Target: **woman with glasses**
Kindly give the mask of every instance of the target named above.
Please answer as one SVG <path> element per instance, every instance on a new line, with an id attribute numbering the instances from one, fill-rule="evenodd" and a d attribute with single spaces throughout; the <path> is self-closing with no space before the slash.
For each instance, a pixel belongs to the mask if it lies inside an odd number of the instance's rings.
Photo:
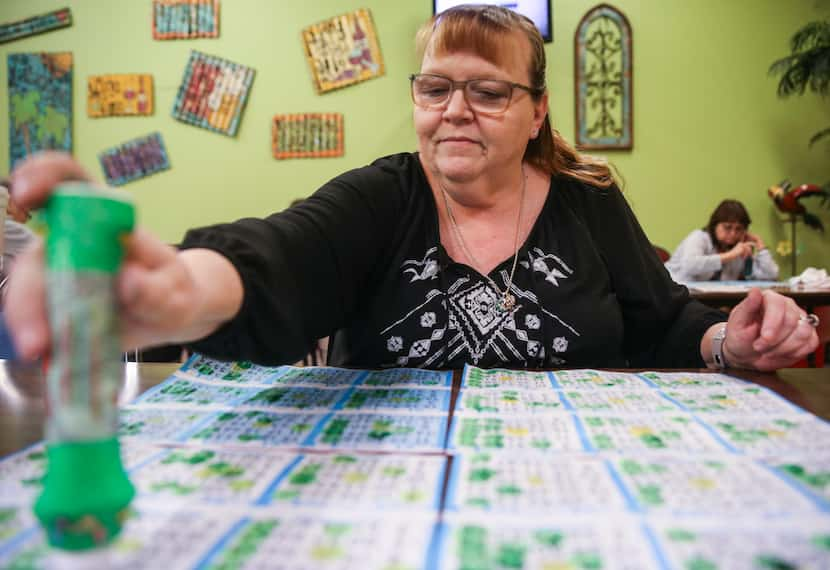
<path id="1" fill-rule="evenodd" d="M 739 201 L 728 199 L 721 202 L 712 213 L 706 228 L 695 230 L 684 239 L 666 264 L 673 278 L 679 282 L 687 282 L 717 280 L 777 280 L 779 269 L 760 237 L 748 231 L 751 220 L 745 206 Z"/>
<path id="2" fill-rule="evenodd" d="M 756 291 L 731 314 L 727 334 L 724 315 L 690 300 L 686 289 L 675 284 L 661 265 L 603 161 L 579 154 L 553 129 L 549 120 L 544 43 L 531 21 L 502 7 L 460 6 L 434 17 L 417 34 L 422 66 L 410 79 L 418 152 L 391 155 L 336 177 L 299 205 L 262 219 L 249 219 L 188 231 L 179 253 L 139 229 L 129 241 L 130 255 L 119 280 L 127 347 L 178 341 L 214 357 L 278 364 L 297 361 L 312 340 L 330 335 L 328 363 L 361 367 L 460 368 L 467 363 L 483 367 L 696 367 L 708 363 L 766 369 L 786 366 L 816 346 L 814 329 L 798 320 L 804 313 L 783 296 Z M 9 318 L 23 354 L 36 357 L 47 345 L 40 264 L 33 260 L 12 286 L 16 312 Z M 48 155 L 30 159 L 14 173 L 15 190 L 30 206 L 41 202 L 56 181 L 87 176 L 69 157 Z"/>

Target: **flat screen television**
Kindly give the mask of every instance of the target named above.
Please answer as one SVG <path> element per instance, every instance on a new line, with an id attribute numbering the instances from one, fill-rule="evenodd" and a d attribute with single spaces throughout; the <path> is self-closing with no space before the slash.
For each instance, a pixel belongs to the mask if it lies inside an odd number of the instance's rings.
<path id="1" fill-rule="evenodd" d="M 531 19 L 536 25 L 545 41 L 549 42 L 553 41 L 552 15 L 551 0 L 517 0 L 513 1 L 483 0 L 433 0 L 433 14 L 437 14 L 449 8 L 463 4 L 484 4 L 497 5 L 505 7 L 515 11 Z"/>

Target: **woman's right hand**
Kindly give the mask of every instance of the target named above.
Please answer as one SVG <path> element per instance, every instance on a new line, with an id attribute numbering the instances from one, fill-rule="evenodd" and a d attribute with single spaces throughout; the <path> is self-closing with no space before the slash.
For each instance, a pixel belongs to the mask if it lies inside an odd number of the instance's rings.
<path id="1" fill-rule="evenodd" d="M 125 241 L 125 258 L 117 279 L 116 289 L 122 333 L 122 347 L 126 349 L 139 348 L 151 345 L 194 340 L 207 335 L 235 314 L 241 304 L 242 295 L 241 280 L 230 262 L 216 252 L 196 249 L 180 252 L 138 227 Z M 5 317 L 20 357 L 33 360 L 46 354 L 51 346 L 46 300 L 43 246 L 39 241 L 17 258 L 9 283 L 5 304 Z M 46 202 L 53 187 L 67 180 L 91 180 L 83 168 L 69 156 L 61 153 L 47 152 L 27 158 L 11 175 L 12 192 L 19 205 L 33 210 Z"/>
<path id="2" fill-rule="evenodd" d="M 725 263 L 739 258 L 744 259 L 753 255 L 753 248 L 751 243 L 747 242 L 739 242 L 727 252 L 721 254 L 721 261 Z"/>

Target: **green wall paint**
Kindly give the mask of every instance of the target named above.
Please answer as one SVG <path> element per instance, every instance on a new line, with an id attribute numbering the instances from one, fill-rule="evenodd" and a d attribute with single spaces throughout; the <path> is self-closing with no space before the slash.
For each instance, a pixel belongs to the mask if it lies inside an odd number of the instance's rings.
<path id="1" fill-rule="evenodd" d="M 103 149 L 157 130 L 163 134 L 173 169 L 125 186 L 136 198 L 141 223 L 173 243 L 189 227 L 267 213 L 283 208 L 342 171 L 368 163 L 377 156 L 415 148 L 406 75 L 417 69 L 412 40 L 416 27 L 431 14 L 431 0 L 222 0 L 219 40 L 152 41 L 150 0 L 0 0 L 0 22 L 12 21 L 70 5 L 74 20 L 73 27 L 1 45 L 0 170 L 8 170 L 8 107 L 5 54 L 26 51 L 72 51 L 75 59 L 74 154 L 97 178 L 102 176 L 96 154 Z M 625 192 L 647 233 L 653 241 L 672 250 L 691 229 L 702 226 L 717 203 L 726 196 L 744 201 L 754 219 L 753 228 L 772 246 L 789 235 L 766 195 L 766 187 L 788 177 L 795 183 L 830 181 L 830 142 L 808 149 L 807 140 L 819 127 L 830 125 L 830 104 L 811 94 L 783 101 L 776 98 L 776 80 L 767 76 L 768 64 L 787 53 L 789 36 L 808 20 L 830 17 L 829 0 L 617 0 L 614 4 L 627 15 L 634 31 L 634 151 L 606 153 L 625 178 Z M 315 94 L 301 45 L 300 30 L 307 25 L 363 6 L 372 10 L 387 71 L 383 77 L 323 95 Z M 237 138 L 228 138 L 172 120 L 170 111 L 190 49 L 197 49 L 254 67 L 258 71 Z M 330 159 L 274 160 L 270 153 L 270 119 L 275 113 L 342 112 L 345 116 L 345 157 Z M 596 3 L 583 0 L 553 0 L 555 42 L 548 45 L 551 115 L 557 128 L 570 140 L 574 134 L 573 35 L 581 16 Z M 156 112 L 152 117 L 91 119 L 86 116 L 86 77 L 93 74 L 140 72 L 154 74 Z M 830 267 L 830 238 L 799 227 L 800 266 Z M 830 231 L 830 208 L 819 212 Z M 789 261 L 780 259 L 784 276 L 788 275 Z"/>

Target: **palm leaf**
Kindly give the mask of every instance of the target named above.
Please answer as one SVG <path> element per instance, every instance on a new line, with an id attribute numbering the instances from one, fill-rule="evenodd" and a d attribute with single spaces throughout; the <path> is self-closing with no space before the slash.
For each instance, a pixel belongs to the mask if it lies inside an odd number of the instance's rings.
<path id="1" fill-rule="evenodd" d="M 826 46 L 830 45 L 830 22 L 820 22 L 816 21 L 809 23 L 795 33 L 790 42 L 791 52 L 796 53 L 818 45 L 822 45 Z"/>
<path id="2" fill-rule="evenodd" d="M 798 31 L 792 38 L 790 43 L 791 54 L 774 62 L 769 69 L 769 75 L 781 76 L 778 87 L 778 95 L 783 98 L 795 94 L 802 95 L 807 88 L 822 95 L 827 95 L 830 91 L 830 22 L 811 22 Z"/>
<path id="3" fill-rule="evenodd" d="M 814 134 L 811 138 L 809 142 L 808 146 L 811 146 L 817 142 L 821 139 L 827 136 L 830 136 L 830 126 Z"/>

